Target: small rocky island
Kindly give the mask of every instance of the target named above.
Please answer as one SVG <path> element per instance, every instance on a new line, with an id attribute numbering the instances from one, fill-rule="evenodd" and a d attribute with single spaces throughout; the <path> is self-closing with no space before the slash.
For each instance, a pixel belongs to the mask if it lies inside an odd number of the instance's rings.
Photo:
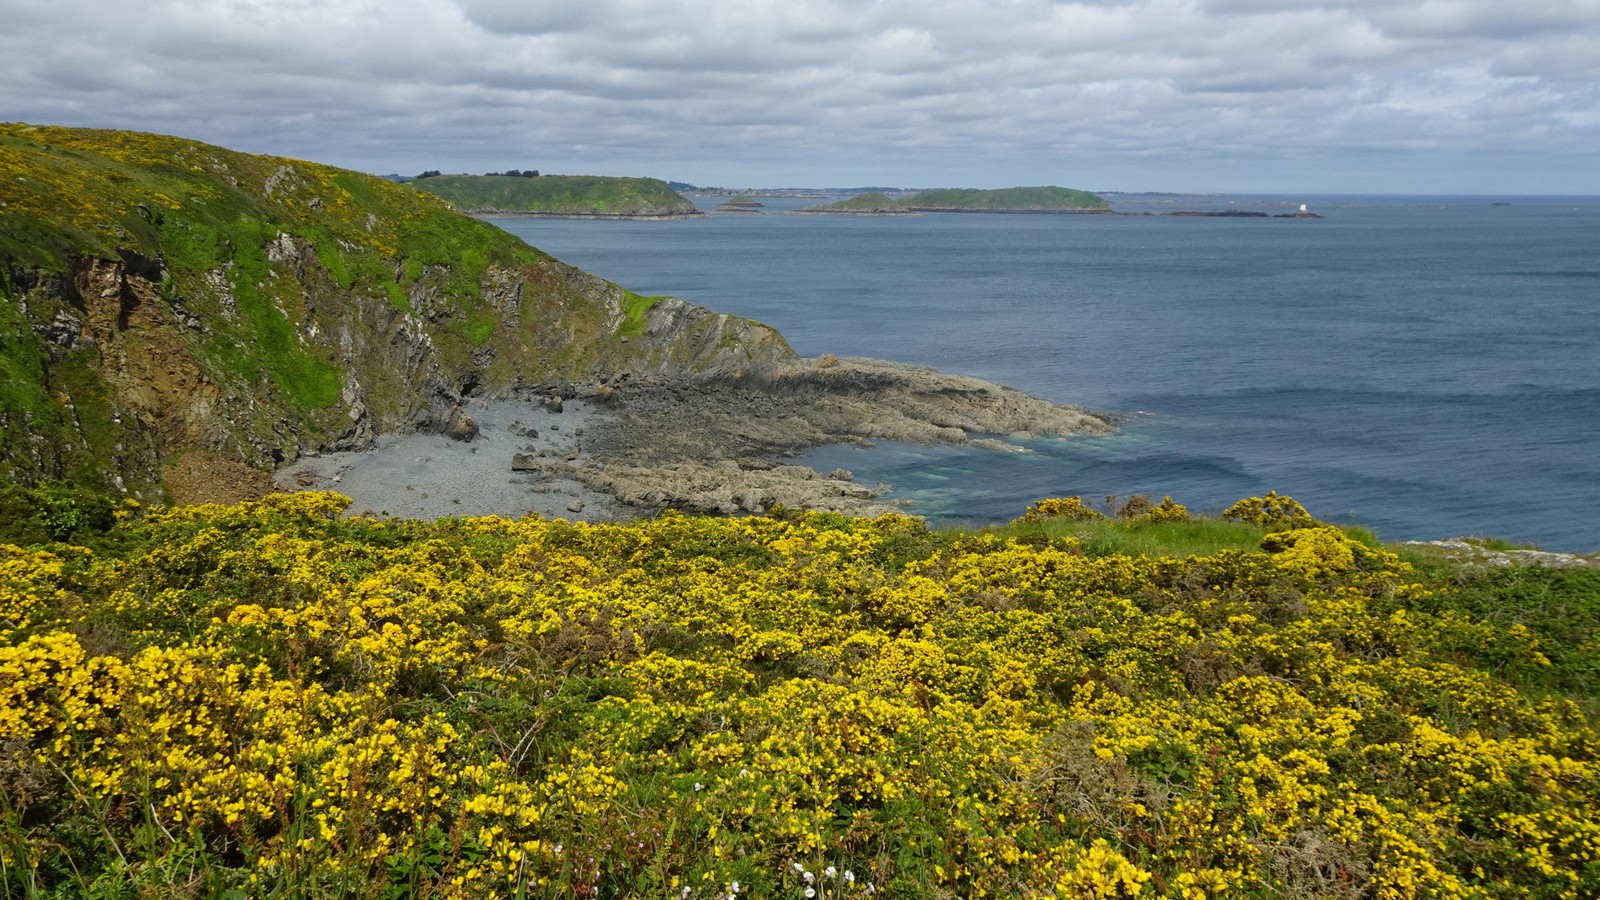
<path id="1" fill-rule="evenodd" d="M 1296 219 L 1321 219 L 1321 215 L 1310 211 L 1307 204 L 1300 204 L 1297 212 L 1274 214 L 1258 210 L 1231 209 L 1215 210 L 1184 210 L 1165 212 L 1159 215 L 1175 217 L 1234 218 L 1273 218 Z"/>
<path id="2" fill-rule="evenodd" d="M 826 204 L 819 204 L 802 208 L 799 212 L 806 214 L 819 214 L 873 216 L 898 216 L 917 215 L 917 212 L 892 199 L 882 192 L 869 192 Z"/>
<path id="3" fill-rule="evenodd" d="M 721 214 L 758 214 L 766 205 L 747 195 L 738 195 L 718 205 L 715 211 Z"/>

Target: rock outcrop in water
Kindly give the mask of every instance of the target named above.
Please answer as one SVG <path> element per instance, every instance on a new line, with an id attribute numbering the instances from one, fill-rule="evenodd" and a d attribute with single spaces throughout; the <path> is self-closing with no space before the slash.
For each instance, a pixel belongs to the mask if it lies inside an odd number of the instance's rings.
<path id="1" fill-rule="evenodd" d="M 598 465 L 574 466 L 567 471 L 597 490 L 644 510 L 664 507 L 724 513 L 763 511 L 774 504 L 870 515 L 892 508 L 878 499 L 882 490 L 854 484 L 848 477 L 826 477 L 806 467 L 771 463 L 773 457 L 822 444 L 895 440 L 925 443 L 978 443 L 990 449 L 1024 449 L 986 435 L 1060 435 L 1108 433 L 1116 424 L 1111 418 L 1079 407 L 1063 406 L 977 379 L 882 360 L 827 358 L 776 371 L 766 378 L 722 378 L 687 384 L 629 387 L 615 401 L 615 417 L 594 426 L 586 439 Z"/>

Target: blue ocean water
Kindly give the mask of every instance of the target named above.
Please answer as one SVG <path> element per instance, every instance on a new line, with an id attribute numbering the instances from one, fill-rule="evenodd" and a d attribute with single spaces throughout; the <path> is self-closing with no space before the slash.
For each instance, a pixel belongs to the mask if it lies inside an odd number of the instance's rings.
<path id="1" fill-rule="evenodd" d="M 1269 488 L 1292 495 L 1321 517 L 1369 525 L 1386 539 L 1426 539 L 1482 533 L 1580 553 L 1600 549 L 1600 198 L 1121 196 L 1115 204 L 1126 212 L 1225 207 L 1282 213 L 1305 201 L 1322 219 L 978 215 L 942 214 L 889 218 L 781 215 L 804 202 L 769 201 L 768 213 L 668 222 L 501 220 L 496 223 L 558 257 L 644 294 L 669 294 L 775 325 L 803 355 L 861 355 L 925 364 L 991 379 L 1037 395 L 1130 415 L 1121 432 L 1105 438 L 1032 441 L 1030 455 L 894 444 L 821 448 L 809 457 L 820 467 L 848 467 L 864 482 L 885 481 L 919 513 L 937 519 L 1006 521 L 1043 496 L 1149 493 L 1212 512 Z"/>

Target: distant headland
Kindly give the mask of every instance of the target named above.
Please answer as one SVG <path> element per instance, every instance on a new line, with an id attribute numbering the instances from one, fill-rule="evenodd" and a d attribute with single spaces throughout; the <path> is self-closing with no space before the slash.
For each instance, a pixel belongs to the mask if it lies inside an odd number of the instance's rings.
<path id="1" fill-rule="evenodd" d="M 442 198 L 464 212 L 480 216 L 531 216 L 615 219 L 677 219 L 704 215 L 692 203 L 660 179 L 580 175 L 548 175 L 514 170 L 510 172 L 479 175 L 425 173 L 407 182 L 414 187 Z"/>
<path id="2" fill-rule="evenodd" d="M 1105 200 L 1087 191 L 1053 186 L 1039 186 L 987 190 L 955 188 L 918 191 L 895 199 L 882 192 L 870 192 L 831 203 L 807 207 L 801 212 L 857 215 L 892 215 L 922 212 L 1043 213 L 1067 214 L 1110 213 L 1112 209 Z"/>

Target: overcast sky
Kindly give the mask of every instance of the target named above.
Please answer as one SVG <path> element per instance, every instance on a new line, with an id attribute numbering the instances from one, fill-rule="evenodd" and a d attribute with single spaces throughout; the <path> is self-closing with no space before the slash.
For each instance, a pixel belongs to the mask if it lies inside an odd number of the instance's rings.
<path id="1" fill-rule="evenodd" d="M 660 0 L 0 0 L 0 120 L 137 129 L 175 134 L 238 149 L 312 159 L 376 173 L 537 168 L 545 172 L 638 175 L 724 186 L 1001 186 L 1051 184 L 1097 190 L 1600 194 L 1600 0 Z"/>

